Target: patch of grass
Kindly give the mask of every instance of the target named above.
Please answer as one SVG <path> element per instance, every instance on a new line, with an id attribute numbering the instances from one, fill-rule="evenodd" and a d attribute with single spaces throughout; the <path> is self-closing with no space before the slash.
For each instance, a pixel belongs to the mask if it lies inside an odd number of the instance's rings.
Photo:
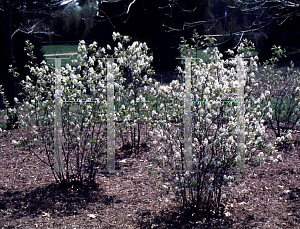
<path id="1" fill-rule="evenodd" d="M 54 44 L 47 44 L 49 45 L 44 45 L 43 44 L 42 49 L 45 54 L 57 54 L 64 53 L 77 52 L 78 48 L 78 44 L 58 44 L 52 45 Z"/>
<path id="2" fill-rule="evenodd" d="M 78 56 L 76 55 L 68 55 L 56 56 L 56 54 L 69 53 L 73 53 L 78 51 L 78 44 L 47 44 L 49 45 L 44 45 L 43 44 L 42 49 L 45 54 L 53 54 L 53 56 L 47 56 L 45 57 L 46 63 L 50 66 L 56 67 L 55 66 L 55 60 L 50 58 L 60 57 L 58 58 L 66 58 L 61 60 L 61 66 L 66 66 L 64 65 L 68 64 L 72 66 L 77 66 L 72 63 L 72 59 L 76 58 Z"/>

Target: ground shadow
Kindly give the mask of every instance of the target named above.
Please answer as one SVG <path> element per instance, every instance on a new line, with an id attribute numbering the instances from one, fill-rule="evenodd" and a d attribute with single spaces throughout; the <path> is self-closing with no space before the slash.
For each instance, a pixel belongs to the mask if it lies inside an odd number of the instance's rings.
<path id="1" fill-rule="evenodd" d="M 106 205 L 110 204 L 112 202 L 118 202 L 114 196 L 103 195 L 103 190 L 97 185 L 88 185 L 86 184 L 80 187 L 76 184 L 64 185 L 52 184 L 45 187 L 39 187 L 30 191 L 19 192 L 19 191 L 8 190 L 0 196 L 0 209 L 5 210 L 9 209 L 9 211 L 12 219 L 18 219 L 29 215 L 34 217 L 44 212 L 51 213 L 52 216 L 61 216 L 76 215 L 79 209 L 85 208 L 88 205 L 95 202 L 102 203 Z"/>
<path id="2" fill-rule="evenodd" d="M 187 213 L 179 213 L 179 211 L 175 209 L 167 212 L 162 211 L 160 215 L 157 215 L 153 218 L 149 218 L 150 212 L 143 212 L 139 214 L 139 219 L 137 223 L 138 227 L 143 229 L 150 228 L 164 228 L 185 229 L 208 228 L 230 228 L 233 223 L 231 219 L 224 216 L 219 218 L 213 218 L 209 220 L 205 219 L 199 220 L 194 219 Z"/>

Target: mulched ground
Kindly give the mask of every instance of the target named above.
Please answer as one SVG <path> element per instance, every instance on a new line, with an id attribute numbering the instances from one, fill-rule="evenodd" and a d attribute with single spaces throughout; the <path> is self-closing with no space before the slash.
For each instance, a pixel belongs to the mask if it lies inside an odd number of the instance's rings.
<path id="1" fill-rule="evenodd" d="M 119 141 L 116 146 L 116 167 L 121 172 L 113 174 L 98 174 L 96 182 L 100 185 L 96 188 L 60 188 L 55 182 L 50 169 L 46 167 L 34 156 L 27 157 L 28 152 L 16 149 L 11 145 L 12 139 L 18 140 L 20 136 L 19 130 L 11 130 L 11 136 L 0 136 L 1 157 L 0 166 L 0 228 L 129 228 L 279 228 L 300 228 L 300 147 L 296 141 L 287 149 L 282 150 L 283 161 L 277 164 L 268 162 L 247 172 L 240 182 L 236 182 L 229 186 L 224 187 L 223 192 L 230 200 L 221 200 L 225 207 L 224 216 L 220 219 L 209 223 L 204 220 L 196 222 L 192 222 L 189 215 L 179 214 L 180 204 L 175 202 L 174 195 L 170 194 L 160 193 L 156 187 L 161 184 L 161 180 L 152 175 L 148 175 L 146 167 L 149 163 L 146 155 L 151 149 L 147 147 L 142 148 L 142 152 L 138 156 L 125 149 L 123 151 Z M 269 140 L 274 141 L 274 134 L 268 129 Z M 161 196 L 161 202 L 156 198 Z M 246 190 L 245 195 L 241 190 Z"/>

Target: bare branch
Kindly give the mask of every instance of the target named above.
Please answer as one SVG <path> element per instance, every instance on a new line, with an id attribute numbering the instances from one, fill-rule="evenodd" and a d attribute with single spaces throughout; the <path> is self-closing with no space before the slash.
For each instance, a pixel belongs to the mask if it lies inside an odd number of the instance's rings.
<path id="1" fill-rule="evenodd" d="M 241 42 L 244 35 L 244 32 L 243 32 L 240 37 L 239 41 L 235 47 L 232 49 L 236 49 Z"/>
<path id="2" fill-rule="evenodd" d="M 49 29 L 44 28 L 44 31 L 38 30 L 37 27 L 44 19 L 41 19 L 41 20 L 35 23 L 34 25 L 30 26 L 30 21 L 27 22 L 28 26 L 26 26 L 22 24 L 20 24 L 20 27 L 14 31 L 11 35 L 11 38 L 13 38 L 15 34 L 19 32 L 27 34 L 38 34 L 53 35 L 57 35 L 53 32 L 47 31 Z"/>
<path id="3" fill-rule="evenodd" d="M 260 27 L 254 29 L 252 28 L 248 30 L 240 31 L 239 33 L 243 33 L 254 32 L 264 28 L 271 24 L 271 21 L 268 22 L 263 25 L 258 26 Z M 238 33 L 234 33 L 232 34 L 237 35 Z"/>
<path id="4" fill-rule="evenodd" d="M 129 4 L 126 14 L 130 13 L 129 12 L 130 8 L 132 5 L 133 4 L 137 1 L 135 0 L 134 0 Z"/>
<path id="5" fill-rule="evenodd" d="M 18 28 L 18 29 L 14 31 L 11 35 L 11 38 L 13 38 L 13 37 L 16 33 L 20 31 L 20 28 Z"/>
<path id="6" fill-rule="evenodd" d="M 178 5 L 181 10 L 185 12 L 192 12 L 197 11 L 195 10 L 199 7 L 195 7 L 193 10 L 189 10 L 185 9 L 176 1 L 175 4 Z"/>
<path id="7" fill-rule="evenodd" d="M 104 11 L 99 8 L 98 10 L 101 11 L 101 14 L 102 12 L 110 23 L 113 28 L 115 28 L 115 27 L 111 21 L 111 18 L 108 17 Z M 101 16 L 95 15 L 99 17 Z"/>
<path id="8" fill-rule="evenodd" d="M 236 13 L 239 9 L 241 9 L 244 4 L 246 0 L 243 0 L 239 6 L 233 12 L 229 14 L 218 18 L 205 21 L 199 21 L 188 23 L 184 23 L 183 28 L 181 29 L 177 29 L 170 27 L 167 26 L 163 24 L 161 25 L 169 29 L 169 30 L 165 32 L 178 31 L 183 31 L 190 28 L 204 24 L 209 23 L 215 23 L 220 20 L 226 18 L 230 17 L 231 16 Z"/>
<path id="9" fill-rule="evenodd" d="M 300 1 L 298 0 L 289 1 L 279 0 L 260 0 L 262 1 L 249 2 L 245 2 L 244 6 L 245 8 L 241 11 L 255 13 L 255 12 L 259 13 L 259 12 L 268 14 L 269 20 L 278 19 L 282 19 L 282 20 L 281 24 L 289 18 L 293 16 L 299 16 L 300 14 Z M 238 0 L 235 2 L 239 2 Z"/>
<path id="10" fill-rule="evenodd" d="M 251 25 L 250 28 L 254 26 L 260 19 L 264 13 L 266 11 L 262 11 L 261 13 L 257 18 Z"/>
<path id="11" fill-rule="evenodd" d="M 163 9 L 171 7 L 171 4 L 168 4 L 168 5 L 160 7 L 159 8 L 159 9 Z"/>
<path id="12" fill-rule="evenodd" d="M 128 16 L 124 22 L 124 24 L 127 22 L 130 16 L 130 14 L 128 14 Z"/>

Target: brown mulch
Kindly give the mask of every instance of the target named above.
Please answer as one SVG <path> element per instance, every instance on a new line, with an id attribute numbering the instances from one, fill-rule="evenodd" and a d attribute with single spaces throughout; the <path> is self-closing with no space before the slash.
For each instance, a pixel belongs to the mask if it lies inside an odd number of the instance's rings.
<path id="1" fill-rule="evenodd" d="M 116 169 L 121 172 L 110 174 L 98 174 L 95 181 L 100 185 L 93 189 L 88 187 L 76 190 L 71 188 L 61 188 L 56 184 L 50 169 L 43 164 L 34 156 L 27 157 L 28 152 L 12 147 L 12 139 L 18 140 L 20 136 L 20 130 L 11 130 L 11 136 L 1 136 L 0 187 L 0 228 L 300 228 L 300 158 L 298 142 L 294 142 L 292 146 L 279 152 L 283 157 L 283 161 L 276 164 L 267 161 L 263 164 L 246 173 L 239 183 L 237 179 L 232 185 L 224 187 L 222 194 L 230 198 L 222 201 L 225 206 L 224 216 L 220 219 L 212 221 L 209 225 L 206 221 L 190 222 L 189 217 L 179 213 L 180 203 L 175 202 L 174 195 L 170 194 L 160 193 L 156 187 L 161 184 L 161 180 L 152 175 L 148 175 L 146 167 L 149 163 L 147 157 L 150 147 L 143 147 L 141 153 L 137 155 L 125 149 L 121 150 L 121 143 L 117 140 L 116 147 Z M 274 134 L 268 129 L 270 142 L 274 140 Z M 160 195 L 161 203 L 157 200 Z M 242 190 L 247 191 L 244 195 Z"/>

